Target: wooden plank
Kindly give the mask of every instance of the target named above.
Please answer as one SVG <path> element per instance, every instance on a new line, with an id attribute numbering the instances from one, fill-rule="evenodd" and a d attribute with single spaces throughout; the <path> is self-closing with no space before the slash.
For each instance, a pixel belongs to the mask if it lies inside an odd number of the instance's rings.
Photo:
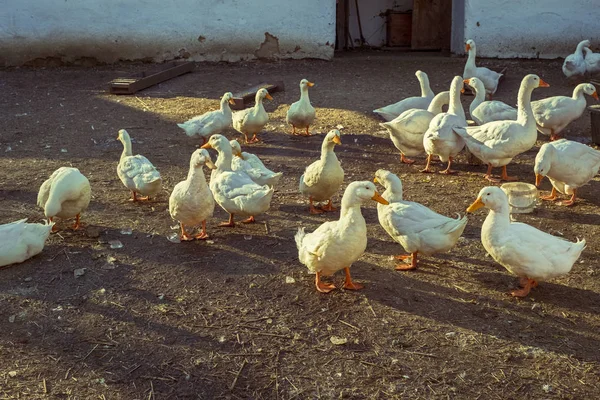
<path id="1" fill-rule="evenodd" d="M 236 110 L 240 110 L 245 108 L 250 102 L 254 101 L 256 93 L 262 88 L 268 89 L 269 94 L 272 94 L 276 92 L 284 91 L 285 89 L 283 81 L 277 81 L 273 83 L 262 83 L 249 88 L 239 92 L 233 94 L 233 99 L 235 104 L 231 105 L 231 109 Z"/>
<path id="2" fill-rule="evenodd" d="M 411 47 L 414 50 L 441 50 L 450 48 L 451 32 L 452 0 L 413 0 L 412 28 Z"/>
<path id="3" fill-rule="evenodd" d="M 347 49 L 347 43 L 346 39 L 347 37 L 346 32 L 347 28 L 346 25 L 348 18 L 347 14 L 348 12 L 348 0 L 337 1 L 336 8 L 336 50 Z"/>
<path id="4" fill-rule="evenodd" d="M 109 91 L 114 94 L 132 94 L 157 84 L 181 75 L 190 72 L 194 69 L 194 63 L 190 62 L 171 62 L 161 65 L 159 70 L 151 73 L 149 72 L 142 72 L 132 77 L 118 78 L 115 79 L 109 83 Z"/>

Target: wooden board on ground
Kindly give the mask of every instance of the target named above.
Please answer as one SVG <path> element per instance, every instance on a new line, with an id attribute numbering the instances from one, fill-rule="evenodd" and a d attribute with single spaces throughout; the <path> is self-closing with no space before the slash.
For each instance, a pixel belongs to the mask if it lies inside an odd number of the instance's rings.
<path id="1" fill-rule="evenodd" d="M 195 66 L 193 62 L 167 62 L 169 63 L 162 64 L 158 70 L 141 72 L 130 77 L 118 78 L 109 83 L 109 92 L 115 94 L 132 94 L 162 82 L 192 71 Z"/>
<path id="2" fill-rule="evenodd" d="M 246 108 L 247 104 L 251 102 L 255 99 L 256 92 L 262 88 L 266 88 L 270 95 L 271 94 L 285 90 L 283 81 L 277 81 L 273 83 L 262 83 L 254 86 L 242 91 L 233 94 L 233 99 L 235 104 L 231 105 L 231 109 L 236 110 L 240 110 Z"/>

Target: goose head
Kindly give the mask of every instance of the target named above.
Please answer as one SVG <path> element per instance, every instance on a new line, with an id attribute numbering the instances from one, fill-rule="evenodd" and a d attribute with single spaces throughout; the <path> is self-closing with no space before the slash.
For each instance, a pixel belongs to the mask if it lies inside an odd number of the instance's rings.
<path id="1" fill-rule="evenodd" d="M 264 99 L 271 100 L 273 100 L 272 96 L 269 93 L 266 88 L 262 88 L 258 90 L 256 94 L 256 102 L 258 102 Z"/>
<path id="2" fill-rule="evenodd" d="M 118 140 L 122 143 L 126 143 L 131 141 L 130 137 L 128 133 L 125 129 L 120 129 L 118 132 L 117 140 Z"/>
<path id="3" fill-rule="evenodd" d="M 227 102 L 232 105 L 236 104 L 235 103 L 235 101 L 233 99 L 233 94 L 230 92 L 228 92 L 224 94 L 221 101 L 222 103 Z"/>
<path id="4" fill-rule="evenodd" d="M 494 186 L 488 186 L 481 189 L 477 198 L 467 209 L 467 212 L 471 213 L 483 207 L 496 211 L 501 209 L 503 206 L 508 204 L 508 200 L 506 195 L 503 190 L 498 187 Z"/>
<path id="5" fill-rule="evenodd" d="M 206 165 L 211 169 L 215 169 L 216 167 L 213 162 L 207 150 L 202 148 L 196 150 L 191 157 L 191 164 L 194 168 L 198 168 L 204 166 L 202 165 Z"/>
<path id="6" fill-rule="evenodd" d="M 217 150 L 220 154 L 222 151 L 226 151 L 228 150 L 231 155 L 232 151 L 231 145 L 224 135 L 216 134 L 211 136 L 208 142 L 201 146 L 201 149 L 213 149 Z"/>
<path id="7" fill-rule="evenodd" d="M 373 200 L 377 202 L 386 205 L 390 203 L 382 197 L 377 191 L 375 186 L 373 182 L 367 181 L 356 181 L 349 184 L 344 194 L 344 198 L 347 198 L 350 204 L 360 204 L 364 203 L 369 200 Z"/>
<path id="8" fill-rule="evenodd" d="M 301 90 L 305 90 L 310 87 L 312 87 L 315 85 L 314 83 L 309 81 L 306 79 L 302 79 L 300 82 L 300 88 Z"/>
<path id="9" fill-rule="evenodd" d="M 242 158 L 242 154 L 241 147 L 238 141 L 236 140 L 230 140 L 230 144 L 232 149 L 233 154 L 238 157 Z"/>
<path id="10" fill-rule="evenodd" d="M 474 89 L 476 93 L 484 93 L 485 95 L 485 87 L 483 83 L 480 79 L 476 77 L 472 77 L 463 81 L 463 83 L 468 85 Z"/>
<path id="11" fill-rule="evenodd" d="M 583 84 L 583 92 L 588 95 L 589 95 L 598 101 L 599 99 L 599 97 L 596 89 L 594 85 L 590 83 L 585 83 L 587 84 Z"/>
<path id="12" fill-rule="evenodd" d="M 337 129 L 333 129 L 329 131 L 324 140 L 326 144 L 340 145 L 342 144 L 341 139 L 341 134 L 339 130 Z"/>
<path id="13" fill-rule="evenodd" d="M 396 194 L 402 194 L 402 183 L 399 177 L 391 172 L 383 169 L 378 169 L 375 174 L 374 183 L 378 183 L 385 187 L 386 190 L 389 190 Z"/>
<path id="14" fill-rule="evenodd" d="M 527 87 L 532 89 L 540 87 L 549 87 L 551 86 L 547 83 L 537 75 L 533 74 L 529 74 L 524 77 L 522 81 L 521 86 Z"/>
<path id="15" fill-rule="evenodd" d="M 468 52 L 472 51 L 476 51 L 476 48 L 475 41 L 471 39 L 470 39 L 466 41 L 465 47 L 465 51 Z"/>
<path id="16" fill-rule="evenodd" d="M 546 177 L 550 170 L 555 153 L 554 147 L 550 143 L 546 143 L 540 147 L 539 151 L 535 158 L 534 171 L 536 179 L 535 182 L 535 186 L 538 188 L 544 177 Z"/>

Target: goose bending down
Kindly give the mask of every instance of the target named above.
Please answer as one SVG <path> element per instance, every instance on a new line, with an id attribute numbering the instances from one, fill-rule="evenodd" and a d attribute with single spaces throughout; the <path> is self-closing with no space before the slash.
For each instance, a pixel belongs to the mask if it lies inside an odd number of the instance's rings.
<path id="1" fill-rule="evenodd" d="M 595 53 L 588 47 L 584 47 L 583 49 L 585 57 L 584 56 L 586 67 L 586 71 L 590 74 L 595 74 L 600 72 L 600 53 Z"/>
<path id="2" fill-rule="evenodd" d="M 322 143 L 320 159 L 314 162 L 307 167 L 304 173 L 300 178 L 299 186 L 299 190 L 302 195 L 309 197 L 309 212 L 312 214 L 322 213 L 324 211 L 335 211 L 336 209 L 332 204 L 332 197 L 340 188 L 343 182 L 344 176 L 344 172 L 334 150 L 335 145 L 341 145 L 340 131 L 334 128 L 325 137 Z M 328 204 L 318 209 L 314 207 L 313 201 L 324 201 L 328 199 Z"/>
<path id="3" fill-rule="evenodd" d="M 449 103 L 450 92 L 445 91 L 437 94 L 431 102 L 427 110 L 417 109 L 411 109 L 404 112 L 390 122 L 380 123 L 380 126 L 384 127 L 389 132 L 390 138 L 395 146 L 401 152 L 401 162 L 409 164 L 415 163 L 405 156 L 415 156 L 423 154 L 425 151 L 423 145 L 423 136 L 434 116 L 442 112 L 442 107 Z"/>
<path id="4" fill-rule="evenodd" d="M 474 78 L 465 79 L 464 83 L 470 86 L 475 92 L 475 96 L 469 107 L 470 115 L 477 125 L 482 125 L 489 122 L 507 120 L 517 120 L 517 109 L 501 101 L 485 101 L 485 89 L 483 83 L 479 78 L 473 77 Z"/>
<path id="5" fill-rule="evenodd" d="M 464 91 L 462 77 L 456 75 L 452 82 L 450 90 L 450 105 L 447 113 L 441 113 L 435 116 L 431 121 L 428 128 L 423 137 L 423 147 L 428 155 L 426 166 L 421 172 L 432 172 L 430 166 L 433 155 L 439 155 L 441 162 L 448 162 L 447 168 L 439 173 L 448 174 L 454 173 L 451 168 L 453 158 L 464 148 L 464 140 L 454 132 L 452 128 L 467 126 L 464 110 L 460 98 L 460 94 Z"/>
<path id="6" fill-rule="evenodd" d="M 206 182 L 202 167 L 205 165 L 212 169 L 216 168 L 212 161 L 208 151 L 204 149 L 198 149 L 192 154 L 187 179 L 177 184 L 174 188 L 169 199 L 169 211 L 172 218 L 180 223 L 181 231 L 180 240 L 207 239 L 208 235 L 206 232 L 206 219 L 212 217 L 214 211 L 215 203 L 213 196 Z M 196 226 L 202 223 L 202 230 L 199 234 L 192 236 L 186 231 L 185 226 Z"/>
<path id="7" fill-rule="evenodd" d="M 267 185 L 271 187 L 278 183 L 283 173 L 281 172 L 276 173 L 268 169 L 256 155 L 241 151 L 240 143 L 236 140 L 231 140 L 230 143 L 234 156 L 232 160 L 232 167 L 233 171 L 242 171 L 248 174 L 254 182 L 260 185 Z"/>
<path id="8" fill-rule="evenodd" d="M 131 139 L 128 133 L 125 129 L 119 130 L 117 139 L 122 143 L 124 148 L 117 166 L 117 174 L 122 182 L 132 193 L 132 197 L 131 201 L 146 200 L 150 200 L 151 196 L 155 196 L 161 189 L 162 185 L 162 180 L 160 174 L 151 162 L 145 157 L 141 155 L 132 155 L 132 150 Z M 145 197 L 137 197 L 138 193 Z"/>
<path id="9" fill-rule="evenodd" d="M 591 83 L 583 83 L 576 86 L 571 97 L 565 96 L 555 96 L 532 102 L 531 104 L 537 125 L 537 130 L 544 135 L 550 135 L 550 140 L 558 139 L 558 135 L 568 124 L 581 116 L 585 110 L 587 103 L 584 94 L 590 95 L 597 100 L 599 99 L 596 89 Z"/>
<path id="10" fill-rule="evenodd" d="M 385 170 L 377 170 L 374 181 L 383 185 L 386 189 L 382 195 L 384 199 L 390 202 L 389 206 L 377 205 L 379 222 L 388 234 L 410 254 L 395 257 L 400 260 L 411 259 L 411 264 L 400 263 L 395 270 L 411 270 L 417 268 L 417 257 L 418 253 L 426 255 L 449 251 L 456 243 L 462 234 L 467 224 L 467 216 L 454 219 L 441 215 L 418 203 L 403 200 L 402 181 L 394 174 Z"/>
<path id="11" fill-rule="evenodd" d="M 184 130 L 187 135 L 191 137 L 198 136 L 203 139 L 203 145 L 211 135 L 220 133 L 232 125 L 232 112 L 229 104 L 235 104 L 232 93 L 228 92 L 221 97 L 220 110 L 211 111 L 195 117 L 181 124 L 177 124 L 180 128 Z"/>
<path id="12" fill-rule="evenodd" d="M 298 128 L 306 130 L 305 136 L 310 136 L 309 127 L 313 124 L 316 115 L 314 107 L 311 104 L 309 97 L 309 87 L 313 87 L 315 84 L 303 78 L 300 83 L 300 89 L 301 95 L 299 101 L 293 103 L 288 110 L 286 116 L 286 122 L 292 126 L 292 135 L 298 135 L 295 130 Z"/>
<path id="13" fill-rule="evenodd" d="M 490 186 L 482 189 L 474 203 L 467 208 L 467 212 L 472 212 L 484 206 L 490 210 L 482 226 L 481 233 L 481 240 L 484 247 L 494 260 L 503 266 L 510 272 L 519 277 L 522 288 L 511 293 L 514 297 L 524 297 L 528 295 L 531 289 L 537 286 L 539 282 L 567 274 L 572 268 L 586 246 L 586 240 L 581 240 L 573 243 L 546 233 L 526 224 L 510 221 L 508 197 L 499 187 Z"/>
<path id="14" fill-rule="evenodd" d="M 532 148 L 537 138 L 536 125 L 531 106 L 531 95 L 533 90 L 538 87 L 549 87 L 549 85 L 536 75 L 532 74 L 523 77 L 518 94 L 518 117 L 516 121 L 495 121 L 479 126 L 456 128 L 453 130 L 464 139 L 469 150 L 478 158 L 488 165 L 488 169 L 485 178 L 495 182 L 499 181 L 492 177 L 492 167 L 503 167 L 501 180 L 515 180 L 516 178 L 507 175 L 506 167 L 514 157 Z"/>
<path id="15" fill-rule="evenodd" d="M 61 167 L 52 173 L 52 175 L 41 186 L 38 193 L 37 201 L 37 205 L 44 209 L 44 214 L 51 223 L 55 217 L 66 219 L 75 217 L 75 223 L 72 228 L 76 231 L 80 226 L 80 214 L 87 209 L 91 198 L 91 188 L 88 180 L 77 168 L 67 167 Z M 51 229 L 55 231 L 56 227 Z"/>
<path id="16" fill-rule="evenodd" d="M 468 53 L 468 57 L 464 68 L 463 79 L 469 79 L 473 77 L 480 79 L 484 86 L 486 92 L 491 100 L 492 95 L 496 93 L 500 79 L 504 75 L 485 67 L 477 67 L 475 62 L 476 58 L 476 46 L 474 40 L 471 39 L 466 42 L 466 50 Z"/>
<path id="17" fill-rule="evenodd" d="M 255 216 L 266 212 L 270 207 L 270 203 L 274 192 L 273 188 L 266 185 L 259 185 L 253 181 L 249 175 L 244 172 L 232 170 L 232 148 L 228 140 L 223 135 L 212 135 L 208 142 L 201 147 L 205 149 L 215 149 L 218 153 L 218 157 L 216 163 L 216 168 L 211 175 L 210 184 L 210 188 L 216 201 L 229 215 L 229 221 L 220 224 L 220 226 L 235 227 L 234 214 L 250 217 L 243 221 L 245 223 L 251 223 L 255 222 Z"/>
<path id="18" fill-rule="evenodd" d="M 570 79 L 584 76 L 586 72 L 586 63 L 584 57 L 583 49 L 590 46 L 590 40 L 584 40 L 579 42 L 574 53 L 569 55 L 566 57 L 562 67 L 562 70 L 565 76 Z"/>
<path id="19" fill-rule="evenodd" d="M 552 191 L 550 195 L 540 197 L 544 200 L 554 201 L 557 197 L 556 192 L 572 195 L 570 200 L 559 203 L 568 207 L 574 204 L 576 197 L 576 192 L 578 188 L 586 184 L 597 175 L 600 165 L 600 152 L 590 147 L 580 143 L 563 139 L 542 145 L 535 159 L 534 171 L 536 176 L 536 186 L 539 186 L 543 178 L 547 176 L 551 182 L 553 187 Z"/>
<path id="20" fill-rule="evenodd" d="M 434 97 L 434 94 L 430 87 L 428 76 L 425 72 L 418 70 L 415 74 L 420 83 L 421 91 L 421 96 L 410 97 L 393 104 L 374 110 L 373 112 L 381 116 L 384 120 L 389 121 L 393 120 L 405 111 L 412 109 L 421 109 L 426 110 Z"/>
<path id="21" fill-rule="evenodd" d="M 351 265 L 363 254 L 367 244 L 367 234 L 366 223 L 361 211 L 361 205 L 370 199 L 383 204 L 389 204 L 377 192 L 374 184 L 368 181 L 356 181 L 347 186 L 343 196 L 339 220 L 324 223 L 311 233 L 305 233 L 305 228 L 300 228 L 296 234 L 295 239 L 298 250 L 299 261 L 311 271 L 316 273 L 315 283 L 317 291 L 327 293 L 336 288 L 333 284 L 329 284 L 321 282 L 321 276 L 329 276 L 342 269 L 345 270 L 346 278 L 343 288 L 351 290 L 360 290 L 363 286 L 352 281 L 350 270 Z"/>
<path id="22" fill-rule="evenodd" d="M 254 107 L 235 112 L 232 116 L 233 126 L 236 130 L 244 135 L 246 144 L 251 143 L 259 142 L 257 135 L 264 127 L 269 120 L 269 116 L 263 105 L 263 99 L 272 100 L 273 99 L 266 89 L 263 88 L 258 90 L 255 96 L 255 103 Z M 253 135 L 251 140 L 247 139 L 249 134 Z"/>
<path id="23" fill-rule="evenodd" d="M 41 224 L 35 223 L 26 223 L 27 219 L 23 219 L 15 222 L 0 225 L 0 267 L 22 262 L 40 253 L 43 249 L 46 241 L 54 224 L 53 222 Z"/>

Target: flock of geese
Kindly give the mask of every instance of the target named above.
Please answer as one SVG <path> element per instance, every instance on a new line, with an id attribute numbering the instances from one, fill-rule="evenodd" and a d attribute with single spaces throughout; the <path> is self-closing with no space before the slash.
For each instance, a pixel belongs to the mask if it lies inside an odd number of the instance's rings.
<path id="1" fill-rule="evenodd" d="M 517 108 L 495 100 L 485 100 L 496 92 L 502 74 L 475 64 L 475 41 L 466 42 L 468 57 L 463 74 L 452 79 L 450 90 L 434 95 L 425 72 L 416 71 L 422 94 L 373 111 L 388 121 L 383 124 L 404 163 L 415 163 L 407 157 L 426 156 L 424 172 L 431 172 L 431 161 L 435 155 L 448 166 L 439 173 L 450 174 L 453 160 L 465 147 L 488 167 L 485 178 L 493 182 L 516 179 L 507 175 L 506 168 L 513 158 L 531 149 L 537 140 L 537 131 L 550 136 L 550 141 L 541 146 L 535 161 L 536 186 L 546 176 L 554 186 L 551 195 L 541 198 L 555 201 L 558 192 L 572 196 L 564 205 L 573 205 L 577 189 L 592 179 L 600 167 L 600 152 L 580 143 L 564 139 L 555 140 L 568 124 L 582 115 L 586 105 L 585 94 L 599 99 L 594 86 L 587 83 L 578 85 L 571 96 L 557 96 L 531 102 L 532 90 L 550 86 L 538 76 L 531 73 L 522 79 L 517 99 Z M 246 143 L 254 143 L 269 118 L 261 102 L 272 98 L 266 89 L 257 90 L 254 108 L 231 112 L 232 93 L 224 93 L 219 108 L 178 125 L 190 136 L 202 138 L 204 144 L 191 155 L 188 177 L 175 186 L 169 198 L 169 212 L 180 224 L 182 241 L 208 238 L 206 222 L 212 217 L 216 203 L 230 215 L 220 226 L 235 227 L 235 216 L 244 217 L 243 223 L 255 223 L 255 217 L 269 210 L 274 190 L 282 175 L 268 169 L 256 155 L 243 152 L 238 140 L 229 140 L 221 133 L 231 126 L 243 135 Z M 372 181 L 354 181 L 343 192 L 339 219 L 324 223 L 309 234 L 301 227 L 295 235 L 299 261 L 316 275 L 316 290 L 327 294 L 336 286 L 321 279 L 343 269 L 346 277 L 343 288 L 355 291 L 363 286 L 351 280 L 350 267 L 365 251 L 367 244 L 367 229 L 360 206 L 372 200 L 377 202 L 378 219 L 382 227 L 409 254 L 399 255 L 397 270 L 417 269 L 417 256 L 448 251 L 457 243 L 467 224 L 466 216 L 454 219 L 441 215 L 418 203 L 404 200 L 402 183 L 399 177 L 387 170 L 377 170 Z M 546 233 L 526 224 L 511 221 L 507 195 L 495 185 L 483 188 L 466 212 L 473 212 L 482 207 L 489 208 L 489 213 L 482 227 L 481 240 L 487 252 L 500 264 L 520 278 L 521 288 L 512 292 L 513 296 L 524 297 L 540 282 L 568 273 L 585 247 L 585 239 L 573 243 Z M 26 223 L 25 219 L 0 226 L 0 266 L 21 262 L 41 252 L 51 231 L 56 230 L 55 218 L 75 218 L 74 230 L 79 228 L 81 215 L 89 205 L 92 191 L 88 179 L 76 168 L 60 167 L 40 186 L 37 202 L 48 220 L 45 224 Z M 320 158 L 308 166 L 299 180 L 299 192 L 308 199 L 310 214 L 336 211 L 331 199 L 342 188 L 344 172 L 334 150 L 343 143 L 339 130 L 333 128 L 323 139 Z M 133 153 L 131 137 L 123 128 L 117 135 L 124 148 L 117 166 L 117 175 L 132 195 L 131 201 L 149 200 L 162 189 L 160 173 L 147 158 Z M 309 135 L 316 114 L 307 94 L 313 84 L 304 78 L 300 83 L 300 99 L 289 107 L 286 118 L 294 135 Z M 469 109 L 474 126 L 469 126 L 460 99 L 466 83 L 476 95 Z M 503 167 L 500 177 L 492 176 L 492 168 Z M 209 152 L 211 148 L 219 154 L 214 164 Z M 203 170 L 205 166 L 211 171 L 208 184 Z M 376 182 L 386 189 L 378 194 Z M 318 208 L 315 202 L 328 202 Z M 569 65 L 573 56 L 564 61 Z M 446 112 L 441 108 L 448 103 Z"/>

